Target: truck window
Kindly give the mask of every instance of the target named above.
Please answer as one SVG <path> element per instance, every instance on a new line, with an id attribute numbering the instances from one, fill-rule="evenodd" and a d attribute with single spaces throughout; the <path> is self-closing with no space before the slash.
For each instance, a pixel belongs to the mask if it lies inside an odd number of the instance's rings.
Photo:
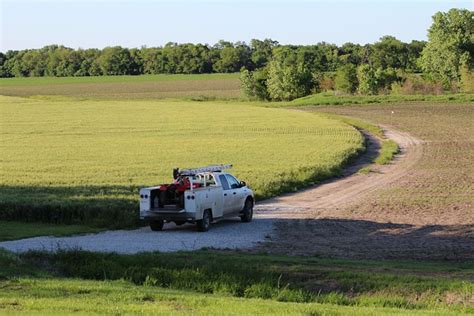
<path id="1" fill-rule="evenodd" d="M 229 190 L 230 188 L 230 187 L 226 178 L 225 175 L 219 175 L 219 178 L 221 183 L 224 190 Z"/>
<path id="2" fill-rule="evenodd" d="M 210 174 L 209 175 L 207 181 L 207 186 L 212 186 L 216 185 L 214 177 Z"/>
<path id="3" fill-rule="evenodd" d="M 232 175 L 226 174 L 226 179 L 227 177 L 228 184 L 230 187 L 230 188 L 234 189 L 239 188 L 239 181 L 234 177 Z"/>

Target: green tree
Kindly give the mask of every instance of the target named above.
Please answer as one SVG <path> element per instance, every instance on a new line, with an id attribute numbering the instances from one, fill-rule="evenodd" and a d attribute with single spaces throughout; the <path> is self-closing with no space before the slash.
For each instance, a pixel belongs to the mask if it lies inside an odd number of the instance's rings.
<path id="1" fill-rule="evenodd" d="M 270 39 L 266 39 L 262 41 L 257 39 L 252 39 L 250 43 L 251 51 L 252 51 L 251 55 L 251 59 L 255 68 L 260 68 L 265 67 L 270 60 L 272 55 L 272 51 L 274 47 L 278 46 L 278 42 Z"/>
<path id="2" fill-rule="evenodd" d="M 251 51 L 249 46 L 245 45 L 245 43 L 238 42 L 234 44 L 228 42 L 220 41 L 217 47 L 220 51 L 218 60 L 214 64 L 214 71 L 222 73 L 228 73 L 239 72 L 242 67 L 251 68 Z"/>
<path id="3" fill-rule="evenodd" d="M 130 52 L 128 49 L 118 46 L 113 47 L 107 47 L 103 49 L 101 54 L 98 60 L 98 64 L 101 70 L 104 75 L 124 75 L 129 74 L 129 71 L 131 63 L 131 57 Z"/>
<path id="4" fill-rule="evenodd" d="M 402 68 L 406 68 L 408 61 L 408 51 L 407 44 L 404 43 L 392 36 L 384 36 L 378 42 L 374 43 L 371 47 L 371 52 L 369 56 L 369 63 L 375 68 L 381 68 L 385 69 L 390 67 L 395 69 Z"/>
<path id="5" fill-rule="evenodd" d="M 470 66 L 465 62 L 464 62 L 460 70 L 460 90 L 463 92 L 469 93 L 473 93 L 474 91 L 474 71 L 468 67 Z"/>
<path id="6" fill-rule="evenodd" d="M 357 74 L 358 86 L 357 91 L 361 94 L 373 95 L 377 93 L 378 87 L 377 81 L 376 74 L 375 70 L 371 66 L 367 64 L 362 64 L 357 69 Z"/>
<path id="7" fill-rule="evenodd" d="M 268 91 L 267 83 L 268 77 L 267 69 L 263 68 L 256 70 L 252 72 L 248 70 L 243 68 L 241 72 L 240 80 L 241 84 L 241 88 L 245 95 L 251 99 L 264 100 L 269 100 L 270 98 Z"/>
<path id="8" fill-rule="evenodd" d="M 335 78 L 335 90 L 345 93 L 353 93 L 356 91 L 358 83 L 357 76 L 357 71 L 355 65 L 351 64 L 346 64 L 340 67 L 339 67 L 336 73 Z"/>
<path id="9" fill-rule="evenodd" d="M 418 61 L 421 55 L 421 53 L 426 45 L 426 41 L 421 41 L 413 40 L 411 43 L 407 44 L 407 63 L 404 68 L 404 70 L 417 73 L 422 71 L 422 70 L 419 65 Z"/>
<path id="10" fill-rule="evenodd" d="M 11 77 L 12 75 L 9 68 L 8 63 L 8 59 L 7 55 L 0 52 L 0 77 Z"/>
<path id="11" fill-rule="evenodd" d="M 296 49 L 292 47 L 277 47 L 273 53 L 273 57 L 268 66 L 268 78 L 267 82 L 268 92 L 271 99 L 279 101 L 284 100 L 290 100 L 308 95 L 311 91 L 313 84 L 313 77 L 311 72 L 308 68 L 303 59 L 301 54 L 299 55 Z"/>
<path id="12" fill-rule="evenodd" d="M 441 81 L 445 88 L 449 88 L 453 83 L 459 84 L 460 78 L 460 69 L 463 62 L 468 64 L 470 69 L 474 60 L 474 12 L 463 9 L 451 9 L 447 13 L 439 12 L 433 16 L 433 22 L 428 31 L 428 37 L 429 41 L 423 50 L 420 62 L 423 71 L 433 79 Z"/>

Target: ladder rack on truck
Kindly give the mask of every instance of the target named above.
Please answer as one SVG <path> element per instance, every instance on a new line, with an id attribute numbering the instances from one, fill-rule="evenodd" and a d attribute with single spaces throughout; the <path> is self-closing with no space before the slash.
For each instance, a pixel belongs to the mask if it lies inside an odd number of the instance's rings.
<path id="1" fill-rule="evenodd" d="M 179 170 L 179 168 L 175 168 L 175 177 L 176 179 L 176 175 L 183 176 L 190 176 L 195 175 L 199 173 L 210 172 L 220 172 L 224 170 L 232 168 L 232 164 L 221 164 L 217 165 L 211 165 L 203 167 L 198 168 L 188 169 Z"/>

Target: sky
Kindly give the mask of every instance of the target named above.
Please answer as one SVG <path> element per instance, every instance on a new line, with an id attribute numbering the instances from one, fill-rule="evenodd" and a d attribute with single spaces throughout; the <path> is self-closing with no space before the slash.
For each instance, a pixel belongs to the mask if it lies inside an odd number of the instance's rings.
<path id="1" fill-rule="evenodd" d="M 252 1 L 222 0 L 199 1 L 185 0 L 100 0 L 94 1 L 62 0 L 0 0 L 0 51 L 37 48 L 52 44 L 60 44 L 74 48 L 99 48 L 118 45 L 126 47 L 161 46 L 169 42 L 214 44 L 220 40 L 249 42 L 253 38 L 270 38 L 284 44 L 314 44 L 323 41 L 340 45 L 346 42 L 363 44 L 376 42 L 383 35 L 392 35 L 405 42 L 427 39 L 427 30 L 431 23 L 431 16 L 438 11 L 447 11 L 451 8 L 465 8 L 474 11 L 474 1 L 440 0 L 367 0 L 363 1 L 335 0 L 314 1 L 308 0 L 256 0 Z"/>

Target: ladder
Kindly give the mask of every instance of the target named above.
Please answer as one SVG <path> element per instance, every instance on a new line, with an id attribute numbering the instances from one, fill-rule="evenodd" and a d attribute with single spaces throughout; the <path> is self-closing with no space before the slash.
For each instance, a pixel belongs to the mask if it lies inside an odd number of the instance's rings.
<path id="1" fill-rule="evenodd" d="M 219 164 L 217 165 L 211 165 L 203 167 L 198 168 L 178 170 L 179 175 L 184 176 L 190 176 L 205 172 L 220 172 L 223 170 L 232 168 L 232 164 Z"/>

